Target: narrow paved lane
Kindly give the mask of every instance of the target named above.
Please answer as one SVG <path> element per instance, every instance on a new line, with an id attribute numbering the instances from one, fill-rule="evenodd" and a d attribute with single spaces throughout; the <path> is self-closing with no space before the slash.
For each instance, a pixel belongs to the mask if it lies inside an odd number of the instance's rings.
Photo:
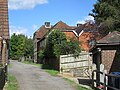
<path id="1" fill-rule="evenodd" d="M 71 86 L 64 80 L 60 77 L 54 77 L 45 72 L 40 68 L 36 66 L 25 64 L 15 61 L 11 61 L 12 66 L 13 67 L 9 69 L 9 72 L 14 75 L 15 75 L 18 81 L 20 88 L 20 90 L 76 90 Z"/>

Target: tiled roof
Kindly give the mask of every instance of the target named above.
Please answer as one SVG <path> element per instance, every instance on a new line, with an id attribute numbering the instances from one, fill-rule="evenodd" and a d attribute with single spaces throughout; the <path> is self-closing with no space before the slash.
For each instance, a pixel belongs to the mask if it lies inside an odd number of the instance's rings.
<path id="1" fill-rule="evenodd" d="M 62 30 L 67 29 L 72 29 L 74 28 L 61 21 L 59 21 L 59 22 L 55 24 L 52 28 L 53 29 L 64 29 Z"/>
<path id="2" fill-rule="evenodd" d="M 75 30 L 77 33 L 78 34 L 80 34 L 83 29 L 85 33 L 86 32 L 91 31 L 91 32 L 96 31 L 95 25 L 94 24 L 90 24 L 88 21 L 88 23 L 82 24 L 78 26 Z"/>
<path id="3" fill-rule="evenodd" d="M 43 24 L 38 30 L 36 33 L 36 38 L 41 39 L 42 38 L 46 35 L 47 31 L 47 30 Z"/>
<path id="4" fill-rule="evenodd" d="M 120 32 L 116 31 L 113 32 L 107 35 L 98 41 L 96 42 L 99 44 L 109 44 L 120 43 Z"/>
<path id="5" fill-rule="evenodd" d="M 98 26 L 97 25 L 89 23 L 81 24 L 78 25 L 78 27 L 74 26 L 70 26 L 65 23 L 61 21 L 58 22 L 50 28 L 49 27 L 50 30 L 55 29 L 59 29 L 63 31 L 67 31 L 65 30 L 70 31 L 74 31 L 76 36 L 79 36 L 81 32 L 82 34 L 82 30 L 84 32 L 89 32 L 93 34 L 94 35 L 94 39 L 95 37 L 98 41 L 101 37 L 104 37 L 99 33 Z M 34 38 L 41 39 L 47 34 L 48 30 L 49 29 L 45 28 L 45 25 L 42 25 L 36 32 L 34 36 L 36 37 Z"/>
<path id="6" fill-rule="evenodd" d="M 84 26 L 82 25 L 78 27 L 77 26 L 75 30 L 78 35 L 79 35 L 84 28 Z"/>
<path id="7" fill-rule="evenodd" d="M 76 27 L 70 26 L 69 26 L 65 23 L 61 21 L 59 21 L 59 22 L 55 24 L 55 25 L 50 28 L 50 29 L 54 29 L 67 30 L 72 30 Z M 48 30 L 49 29 L 45 28 L 45 25 L 43 25 L 34 33 L 34 37 L 38 39 L 41 39 L 47 34 Z"/>

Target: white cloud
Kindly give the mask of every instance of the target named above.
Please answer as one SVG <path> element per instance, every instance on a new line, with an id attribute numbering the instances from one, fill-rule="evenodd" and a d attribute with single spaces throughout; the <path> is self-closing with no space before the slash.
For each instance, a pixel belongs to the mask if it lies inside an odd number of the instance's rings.
<path id="1" fill-rule="evenodd" d="M 15 26 L 11 25 L 10 28 L 10 36 L 14 33 L 18 34 L 16 35 L 21 34 L 26 34 L 28 30 L 29 29 L 23 28 L 25 27 Z"/>
<path id="2" fill-rule="evenodd" d="M 9 5 L 8 5 L 10 10 L 14 10 L 23 9 L 32 9 L 36 6 L 42 4 L 48 3 L 48 0 L 9 0 Z"/>
<path id="3" fill-rule="evenodd" d="M 78 21 L 77 20 L 77 25 L 78 23 L 82 24 L 87 23 L 85 22 L 90 20 L 94 21 L 94 17 L 90 16 L 86 16 L 88 17 L 84 17 L 82 20 Z"/>

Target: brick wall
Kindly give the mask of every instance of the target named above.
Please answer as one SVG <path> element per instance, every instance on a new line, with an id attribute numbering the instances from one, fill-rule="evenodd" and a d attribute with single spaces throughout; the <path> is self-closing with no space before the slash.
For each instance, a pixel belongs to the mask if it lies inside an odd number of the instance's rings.
<path id="1" fill-rule="evenodd" d="M 8 0 L 0 0 L 0 66 L 2 65 L 2 59 L 3 57 L 4 61 L 5 66 L 7 62 L 8 58 L 8 47 L 9 43 L 8 45 L 9 33 L 9 28 L 8 24 L 9 26 L 8 21 Z M 0 67 L 0 90 L 2 90 L 4 86 L 5 82 L 6 75 L 7 69 L 6 71 L 7 67 L 8 66 L 3 67 L 5 68 L 1 67 L 3 68 Z M 3 38 L 6 44 L 3 45 Z M 4 49 L 3 47 L 4 45 Z"/>
<path id="2" fill-rule="evenodd" d="M 8 20 L 8 1 L 6 0 L 0 0 L 0 36 L 4 37 L 6 39 L 10 38 L 9 37 L 9 33 Z"/>
<path id="3" fill-rule="evenodd" d="M 69 32 L 65 31 L 64 32 L 68 40 L 71 38 L 73 38 L 77 39 L 77 37 L 73 32 Z"/>
<path id="4" fill-rule="evenodd" d="M 93 36 L 93 34 L 88 32 L 83 32 L 85 33 L 81 33 L 83 34 L 79 36 L 79 40 L 81 43 L 81 48 L 86 51 L 89 51 L 91 47 L 89 45 L 89 41 Z"/>
<path id="5" fill-rule="evenodd" d="M 120 57 L 119 59 L 120 56 L 120 55 L 119 55 L 117 50 L 103 50 L 102 53 L 102 64 L 104 64 L 105 68 L 108 72 L 108 73 L 115 72 L 120 72 Z"/>

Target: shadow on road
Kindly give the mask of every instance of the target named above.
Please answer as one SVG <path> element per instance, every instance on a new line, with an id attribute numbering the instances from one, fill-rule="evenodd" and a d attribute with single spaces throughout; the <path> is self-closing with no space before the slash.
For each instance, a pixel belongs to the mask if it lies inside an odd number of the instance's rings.
<path id="1" fill-rule="evenodd" d="M 79 78 L 78 80 L 79 84 L 90 86 L 91 86 L 92 82 L 92 80 L 90 79 L 81 79 Z"/>

